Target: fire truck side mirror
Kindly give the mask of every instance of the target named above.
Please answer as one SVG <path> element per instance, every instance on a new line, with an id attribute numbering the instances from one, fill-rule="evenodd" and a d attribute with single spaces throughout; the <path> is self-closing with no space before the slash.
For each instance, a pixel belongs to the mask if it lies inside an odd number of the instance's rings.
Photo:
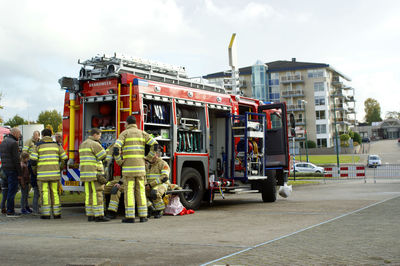
<path id="1" fill-rule="evenodd" d="M 294 114 L 290 114 L 290 127 L 293 129 L 295 129 L 296 125 L 295 124 L 295 119 Z"/>

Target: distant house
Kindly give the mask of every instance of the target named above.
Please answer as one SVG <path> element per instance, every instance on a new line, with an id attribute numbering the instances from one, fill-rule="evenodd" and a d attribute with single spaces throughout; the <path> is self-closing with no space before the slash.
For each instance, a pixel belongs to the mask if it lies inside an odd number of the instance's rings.
<path id="1" fill-rule="evenodd" d="M 390 118 L 380 122 L 374 122 L 371 126 L 367 125 L 360 125 L 356 126 L 354 131 L 359 133 L 362 137 L 368 137 L 372 139 L 393 139 L 400 138 L 400 120 L 398 119 Z"/>

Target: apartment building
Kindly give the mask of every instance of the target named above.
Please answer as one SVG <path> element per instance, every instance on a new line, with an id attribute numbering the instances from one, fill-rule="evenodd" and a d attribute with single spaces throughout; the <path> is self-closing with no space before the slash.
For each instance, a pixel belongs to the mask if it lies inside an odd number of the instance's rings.
<path id="1" fill-rule="evenodd" d="M 356 119 L 354 93 L 354 89 L 347 84 L 352 80 L 338 71 L 328 64 L 323 63 L 297 62 L 295 58 L 290 61 L 277 61 L 266 63 L 258 61 L 252 66 L 245 67 L 239 69 L 240 88 L 242 95 L 257 98 L 266 102 L 286 102 L 289 115 L 292 112 L 296 119 L 296 138 L 302 148 L 306 139 L 314 141 L 318 147 L 331 147 L 334 145 L 335 129 L 335 124 L 339 135 L 348 131 L 350 126 L 355 125 Z M 230 73 L 228 71 L 209 74 L 202 77 L 212 83 L 223 85 L 228 84 Z"/>

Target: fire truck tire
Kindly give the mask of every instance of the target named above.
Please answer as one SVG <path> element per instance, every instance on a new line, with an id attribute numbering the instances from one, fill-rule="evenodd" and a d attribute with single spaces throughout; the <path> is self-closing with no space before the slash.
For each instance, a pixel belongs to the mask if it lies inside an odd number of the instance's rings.
<path id="1" fill-rule="evenodd" d="M 204 186 L 202 180 L 201 174 L 195 169 L 190 167 L 185 167 L 182 172 L 182 179 L 181 186 L 185 189 L 191 189 L 193 192 L 181 193 L 180 198 L 181 202 L 186 209 L 193 209 L 195 210 L 199 208 L 204 194 Z"/>
<path id="2" fill-rule="evenodd" d="M 276 171 L 274 170 L 268 170 L 267 173 L 268 178 L 267 179 L 262 181 L 262 186 L 261 190 L 262 198 L 263 202 L 275 202 L 277 197 L 277 188 Z"/>

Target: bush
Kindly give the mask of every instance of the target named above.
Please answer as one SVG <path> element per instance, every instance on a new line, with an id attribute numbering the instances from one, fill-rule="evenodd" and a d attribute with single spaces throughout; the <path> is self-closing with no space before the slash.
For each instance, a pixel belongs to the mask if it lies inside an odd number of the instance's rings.
<path id="1" fill-rule="evenodd" d="M 348 134 L 342 134 L 341 136 L 340 134 L 340 139 L 342 142 L 346 142 L 350 139 L 350 135 Z"/>
<path id="2" fill-rule="evenodd" d="M 360 135 L 358 134 L 360 133 L 354 132 L 354 134 L 353 141 L 356 142 L 361 143 L 361 139 L 362 140 Z"/>
<path id="3" fill-rule="evenodd" d="M 316 143 L 314 141 L 310 140 L 308 140 L 307 143 L 308 148 L 316 148 Z"/>
<path id="4" fill-rule="evenodd" d="M 353 146 L 358 146 L 359 144 L 359 142 L 355 141 L 353 142 Z"/>

